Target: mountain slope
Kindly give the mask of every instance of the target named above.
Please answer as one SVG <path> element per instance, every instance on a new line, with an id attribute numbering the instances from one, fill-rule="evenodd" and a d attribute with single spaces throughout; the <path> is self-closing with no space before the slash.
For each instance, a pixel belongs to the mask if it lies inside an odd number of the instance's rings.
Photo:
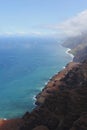
<path id="1" fill-rule="evenodd" d="M 66 42 L 65 41 L 64 46 L 68 47 L 72 49 L 71 51 L 74 55 L 74 61 L 76 61 L 77 62 L 72 62 L 67 65 L 65 69 L 62 70 L 57 74 L 53 76 L 45 87 L 36 97 L 36 102 L 37 106 L 36 107 L 31 113 L 27 112 L 23 115 L 22 119 L 16 119 L 4 121 L 1 120 L 0 123 L 0 130 L 7 130 L 7 129 L 11 130 L 15 129 L 13 130 L 87 130 L 87 40 L 86 35 L 84 36 L 74 38 L 76 39 L 72 38 L 68 39 L 68 42 Z"/>
<path id="2" fill-rule="evenodd" d="M 37 97 L 37 104 L 39 104 L 39 105 L 32 113 L 28 113 L 23 116 L 24 124 L 21 128 L 20 130 L 33 130 L 33 128 L 37 127 L 38 129 L 36 130 L 40 130 L 38 126 L 44 126 L 50 130 L 78 130 L 76 126 L 78 125 L 79 130 L 83 127 L 83 130 L 86 130 L 87 128 L 85 125 L 87 122 L 87 81 L 87 61 L 83 61 L 85 62 L 79 64 L 73 63 L 68 64 L 66 68 L 52 78 L 51 80 L 43 90 Z M 80 120 L 84 122 L 82 127 L 79 123 Z M 44 101 L 43 99 L 44 97 Z"/>
<path id="3" fill-rule="evenodd" d="M 77 62 L 81 62 L 85 60 L 87 57 L 87 34 L 85 34 L 87 33 L 83 34 L 79 36 L 68 38 L 68 39 L 64 41 L 63 46 L 68 47 L 66 48 L 71 48 L 70 54 L 71 53 L 75 56 L 73 60 L 73 61 Z"/>

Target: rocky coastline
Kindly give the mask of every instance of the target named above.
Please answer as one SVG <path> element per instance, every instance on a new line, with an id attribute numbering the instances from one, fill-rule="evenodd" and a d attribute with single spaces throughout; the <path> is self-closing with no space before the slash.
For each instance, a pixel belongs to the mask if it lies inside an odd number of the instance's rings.
<path id="1" fill-rule="evenodd" d="M 48 83 L 47 83 L 43 89 L 36 97 L 36 107 L 31 113 L 27 112 L 23 115 L 23 117 L 19 119 L 3 120 L 0 121 L 0 130 L 87 130 L 87 56 L 86 58 L 87 51 L 83 51 L 85 55 L 84 56 L 84 60 L 81 60 L 80 62 L 80 58 L 67 64 L 65 68 L 52 77 Z M 77 56 L 77 53 L 74 58 L 74 60 Z M 81 52 L 81 55 L 78 57 L 83 56 Z"/>
<path id="2" fill-rule="evenodd" d="M 45 87 L 42 91 L 42 92 L 38 94 L 36 98 L 37 98 L 36 103 L 38 106 L 30 113 L 27 112 L 23 117 L 24 123 L 20 130 L 35 130 L 36 127 L 36 130 L 40 130 L 39 127 L 41 126 L 45 127 L 49 130 L 79 130 L 81 129 L 86 130 L 87 128 L 86 123 L 87 125 L 87 86 L 86 88 L 87 80 L 87 61 L 82 62 L 84 63 L 78 63 L 72 62 L 67 65 L 66 68 L 54 76 L 52 78 Z M 44 130 L 44 128 L 41 129 Z M 82 123 L 79 123 L 80 122 Z"/>

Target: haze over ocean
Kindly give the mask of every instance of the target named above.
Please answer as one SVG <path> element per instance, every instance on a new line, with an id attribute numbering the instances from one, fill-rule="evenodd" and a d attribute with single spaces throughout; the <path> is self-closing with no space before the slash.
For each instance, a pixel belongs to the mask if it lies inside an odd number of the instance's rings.
<path id="1" fill-rule="evenodd" d="M 33 97 L 38 94 L 45 85 L 45 84 L 49 79 L 51 77 L 65 66 L 72 58 L 68 55 L 65 53 L 67 49 L 61 46 L 58 40 L 50 38 L 46 38 L 26 37 L 2 37 L 4 38 L 0 38 L 0 118 L 8 118 L 19 117 L 24 114 L 23 113 L 27 111 L 31 111 L 35 106 L 34 103 L 34 99 Z"/>

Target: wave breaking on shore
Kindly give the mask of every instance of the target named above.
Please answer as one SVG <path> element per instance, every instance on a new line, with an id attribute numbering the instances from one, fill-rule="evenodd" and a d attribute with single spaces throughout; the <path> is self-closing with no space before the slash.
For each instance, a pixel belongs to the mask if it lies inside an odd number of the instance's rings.
<path id="1" fill-rule="evenodd" d="M 74 55 L 70 53 L 71 49 L 69 48 L 67 48 L 66 54 L 70 55 L 73 61 Z"/>

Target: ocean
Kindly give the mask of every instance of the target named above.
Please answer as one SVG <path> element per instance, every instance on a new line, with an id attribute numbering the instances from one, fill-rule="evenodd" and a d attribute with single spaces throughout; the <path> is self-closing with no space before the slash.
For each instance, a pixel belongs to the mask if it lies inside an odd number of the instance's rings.
<path id="1" fill-rule="evenodd" d="M 66 53 L 67 49 L 67 48 L 62 47 L 60 43 L 60 40 L 52 38 L 31 37 L 18 37 L 14 36 L 16 37 L 1 37 L 0 40 L 0 118 L 7 118 L 7 119 L 16 117 L 20 117 L 27 111 L 32 111 L 32 110 L 35 106 L 35 95 L 36 95 L 44 88 L 45 84 L 52 76 L 63 68 L 68 62 L 72 60 L 72 57 Z"/>

